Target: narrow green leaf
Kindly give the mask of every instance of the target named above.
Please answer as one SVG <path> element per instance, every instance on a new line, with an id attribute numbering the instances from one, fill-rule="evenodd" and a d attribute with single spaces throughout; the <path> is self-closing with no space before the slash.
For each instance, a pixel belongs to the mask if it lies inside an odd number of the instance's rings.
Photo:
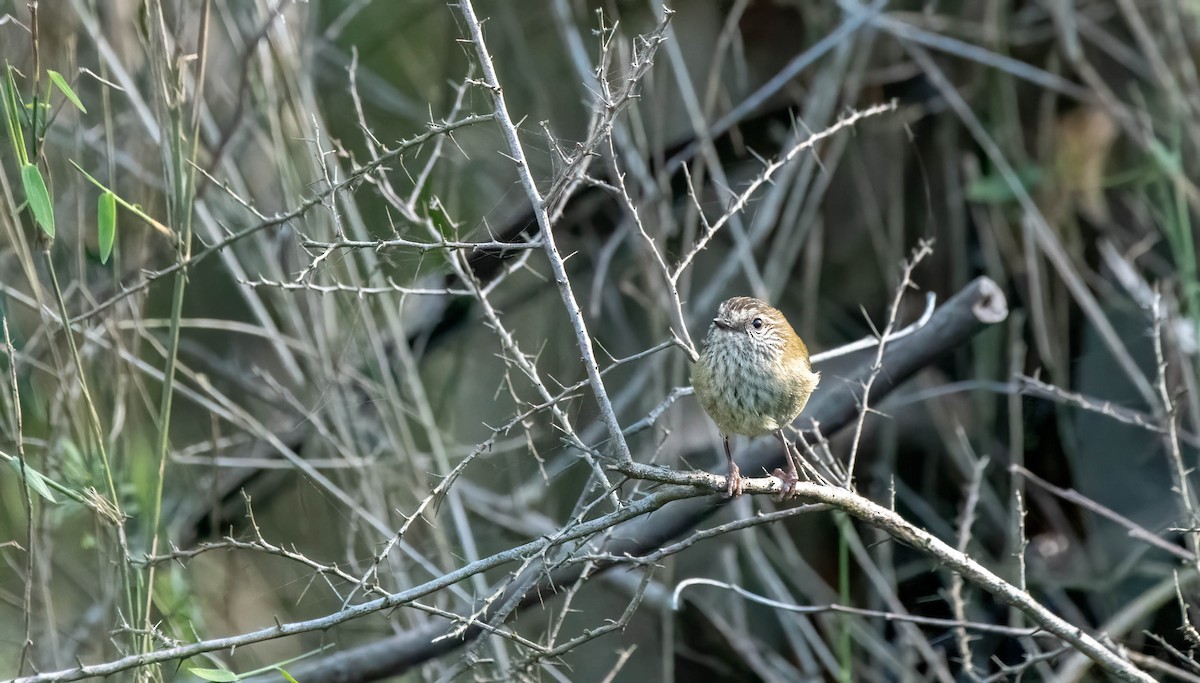
<path id="1" fill-rule="evenodd" d="M 58 502 L 46 482 L 43 476 L 37 471 L 27 465 L 24 469 L 25 478 L 30 489 L 46 500 L 52 503 Z M 10 465 L 17 473 L 19 477 L 21 473 L 21 465 L 18 459 L 13 459 L 8 461 Z"/>
<path id="2" fill-rule="evenodd" d="M 20 117 L 23 105 L 17 92 L 13 75 L 13 67 L 7 66 L 3 87 L 3 102 L 5 126 L 13 146 L 13 149 L 19 163 L 23 166 L 28 161 L 23 138 L 23 130 Z"/>
<path id="3" fill-rule="evenodd" d="M 1181 162 L 1181 156 L 1179 152 L 1173 151 L 1157 139 L 1152 139 L 1149 144 L 1149 148 L 1151 156 L 1163 172 L 1173 177 L 1180 172 Z"/>
<path id="4" fill-rule="evenodd" d="M 106 263 L 112 251 L 115 238 L 116 220 L 116 201 L 115 194 L 111 191 L 106 191 L 99 196 L 97 211 L 98 238 L 101 263 Z"/>
<path id="5" fill-rule="evenodd" d="M 298 683 L 298 681 L 285 670 L 281 668 L 275 669 L 290 683 Z"/>
<path id="6" fill-rule="evenodd" d="M 88 112 L 66 80 L 59 72 L 52 70 L 48 70 L 48 74 L 51 80 L 75 107 L 85 114 Z"/>
<path id="7" fill-rule="evenodd" d="M 140 205 L 131 204 L 122 199 L 114 194 L 115 199 L 117 204 L 129 211 L 165 235 L 171 235 L 170 229 L 160 223 L 142 211 Z M 79 164 L 72 160 L 68 160 L 71 164 L 93 184 L 104 192 L 111 192 L 111 190 L 97 179 L 86 172 Z"/>
<path id="8" fill-rule="evenodd" d="M 192 674 L 206 681 L 225 682 L 234 682 L 239 680 L 238 675 L 230 671 L 222 669 L 196 668 L 191 668 L 187 670 Z"/>
<path id="9" fill-rule="evenodd" d="M 52 238 L 55 236 L 55 228 L 52 203 L 46 186 L 39 169 L 35 165 L 26 163 L 21 170 L 22 180 L 29 206 L 36 221 L 47 235 Z"/>
<path id="10" fill-rule="evenodd" d="M 1000 204 L 1014 201 L 1016 196 L 1014 190 L 1009 184 L 1006 178 L 997 173 L 989 176 L 981 176 L 972 180 L 966 188 L 966 196 L 969 201 L 990 204 Z M 1042 181 L 1044 172 L 1041 168 L 1034 166 L 1015 169 L 1017 178 L 1026 191 L 1030 190 Z"/>

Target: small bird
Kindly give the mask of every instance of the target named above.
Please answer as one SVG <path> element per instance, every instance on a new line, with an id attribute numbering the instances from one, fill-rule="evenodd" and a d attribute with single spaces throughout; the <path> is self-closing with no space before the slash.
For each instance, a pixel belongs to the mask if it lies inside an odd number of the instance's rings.
<path id="1" fill-rule="evenodd" d="M 785 496 L 799 479 L 790 445 L 783 431 L 802 411 L 819 382 L 820 375 L 812 370 L 807 347 L 780 311 L 758 299 L 749 297 L 732 297 L 721 304 L 709 330 L 702 350 L 693 370 L 692 380 L 696 396 L 721 433 L 729 466 L 726 495 L 730 497 L 743 493 L 740 471 L 733 459 L 729 444 L 731 433 L 756 437 L 774 432 L 784 445 L 788 463 L 787 475 L 777 469 L 775 475 L 783 479 Z"/>

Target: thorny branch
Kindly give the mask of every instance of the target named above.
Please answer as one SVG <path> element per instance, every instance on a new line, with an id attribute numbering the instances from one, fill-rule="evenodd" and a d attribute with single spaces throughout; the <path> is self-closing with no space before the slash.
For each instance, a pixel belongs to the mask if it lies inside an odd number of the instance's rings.
<path id="1" fill-rule="evenodd" d="M 873 385 L 882 369 L 886 346 L 894 328 L 902 299 L 907 290 L 915 286 L 912 280 L 912 274 L 917 265 L 932 252 L 932 244 L 923 240 L 903 266 L 901 279 L 888 310 L 888 318 L 884 328 L 880 334 L 874 363 L 872 367 L 872 372 L 864 384 L 860 409 L 851 444 L 851 448 L 845 469 L 846 473 L 846 486 L 852 487 L 859 446 L 866 418 L 869 412 L 868 399 Z"/>
<path id="2" fill-rule="evenodd" d="M 330 197 L 350 188 L 367 176 L 383 168 L 386 163 L 401 157 L 407 152 L 418 148 L 430 140 L 461 128 L 493 120 L 492 114 L 470 115 L 455 121 L 430 124 L 427 131 L 401 142 L 394 148 L 387 150 L 376 159 L 354 170 L 342 181 L 319 192 L 290 211 L 267 217 L 248 203 L 242 205 L 259 220 L 255 224 L 232 233 L 183 260 L 177 261 L 170 266 L 145 274 L 140 282 L 130 287 L 123 287 L 121 291 L 88 310 L 73 317 L 68 323 L 72 326 L 88 320 L 130 296 L 146 290 L 154 282 L 173 273 L 182 268 L 191 268 L 211 256 L 242 240 L 267 229 L 290 223 L 302 217 L 315 207 L 320 206 Z"/>

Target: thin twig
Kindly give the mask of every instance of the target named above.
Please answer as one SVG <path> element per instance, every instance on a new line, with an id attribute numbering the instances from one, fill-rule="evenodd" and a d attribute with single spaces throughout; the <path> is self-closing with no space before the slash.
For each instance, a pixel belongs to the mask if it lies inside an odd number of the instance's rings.
<path id="1" fill-rule="evenodd" d="M 845 485 L 853 488 L 853 482 L 856 460 L 866 417 L 869 411 L 868 399 L 873 385 L 882 369 L 885 350 L 892 334 L 904 293 L 913 285 L 912 274 L 917 265 L 932 252 L 931 242 L 921 241 L 903 267 L 901 277 L 888 311 L 888 318 L 885 326 L 879 337 L 875 360 L 870 374 L 863 386 L 859 417 L 855 426 L 849 455 L 847 460 Z"/>
<path id="2" fill-rule="evenodd" d="M 679 582 L 672 595 L 672 604 L 675 609 L 679 609 L 683 590 L 694 585 L 707 585 L 728 589 L 739 595 L 759 604 L 786 611 L 807 614 L 839 613 L 881 619 L 888 622 L 905 622 L 920 625 L 944 628 L 965 629 L 1010 637 L 1044 636 L 1053 637 L 1053 633 L 1037 628 L 1017 628 L 994 624 L 968 621 L 961 619 L 946 619 L 925 617 L 833 604 L 805 606 L 782 603 L 753 593 L 737 585 L 705 578 L 692 578 Z"/>
<path id="3" fill-rule="evenodd" d="M 491 55 L 484 40 L 483 29 L 470 0 L 459 0 L 458 7 L 462 14 L 483 73 L 483 81 L 493 100 L 495 117 L 507 142 L 508 150 L 515 163 L 517 172 L 535 215 L 538 224 L 543 246 L 552 269 L 565 308 L 572 325 L 594 396 L 600 409 L 601 417 L 607 428 L 619 462 L 632 462 L 632 456 L 600 374 L 591 338 L 554 237 L 547 205 L 530 170 L 516 126 L 509 112 Z M 669 13 L 663 23 L 669 20 Z"/>

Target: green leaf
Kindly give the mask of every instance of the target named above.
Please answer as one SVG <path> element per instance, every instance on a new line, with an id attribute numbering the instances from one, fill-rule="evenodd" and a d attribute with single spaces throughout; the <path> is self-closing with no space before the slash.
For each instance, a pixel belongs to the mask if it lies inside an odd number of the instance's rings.
<path id="1" fill-rule="evenodd" d="M 116 221 L 116 201 L 115 194 L 111 191 L 106 191 L 99 196 L 97 214 L 98 237 L 101 263 L 106 263 L 112 251 L 115 237 Z"/>
<path id="2" fill-rule="evenodd" d="M 298 681 L 293 677 L 285 670 L 277 667 L 276 670 L 290 683 L 298 683 Z"/>
<path id="3" fill-rule="evenodd" d="M 3 102 L 5 126 L 11 140 L 16 158 L 21 165 L 27 164 L 27 154 L 24 146 L 23 131 L 21 119 L 23 104 L 17 91 L 13 74 L 13 67 L 8 65 L 3 86 Z"/>
<path id="4" fill-rule="evenodd" d="M 73 105 L 82 112 L 86 114 L 88 112 L 66 80 L 59 72 L 52 70 L 48 70 L 48 74 L 51 80 Z"/>
<path id="5" fill-rule="evenodd" d="M 1181 155 L 1178 151 L 1174 151 L 1170 149 L 1159 140 L 1154 139 L 1149 142 L 1149 150 L 1152 158 L 1163 172 L 1170 176 L 1174 176 L 1180 173 L 1181 165 Z"/>
<path id="6" fill-rule="evenodd" d="M 33 491 L 46 500 L 52 503 L 58 502 L 41 474 L 27 465 L 24 468 L 24 475 L 29 489 Z M 8 461 L 10 465 L 17 473 L 20 477 L 22 468 L 19 460 L 14 458 Z"/>
<path id="7" fill-rule="evenodd" d="M 227 682 L 239 681 L 239 676 L 231 671 L 220 669 L 196 668 L 191 668 L 187 670 L 194 675 L 206 681 Z"/>
<path id="8" fill-rule="evenodd" d="M 977 177 L 969 183 L 966 189 L 966 196 L 969 201 L 991 204 L 999 204 L 1013 201 L 1016 197 L 1013 189 L 1002 174 L 997 174 Z M 1016 175 L 1020 183 L 1027 191 L 1041 182 L 1045 173 L 1040 167 L 1030 166 L 1016 170 Z"/>
<path id="9" fill-rule="evenodd" d="M 53 209 L 48 191 L 40 171 L 35 165 L 27 163 L 22 167 L 21 172 L 22 181 L 30 208 L 36 221 L 47 235 L 52 239 L 55 235 Z"/>

